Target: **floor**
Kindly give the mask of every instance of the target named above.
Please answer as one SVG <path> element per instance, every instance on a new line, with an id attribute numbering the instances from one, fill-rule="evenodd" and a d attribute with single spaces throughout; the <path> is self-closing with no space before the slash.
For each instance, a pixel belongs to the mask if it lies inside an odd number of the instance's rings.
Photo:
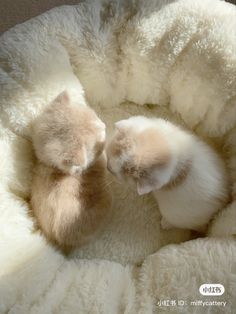
<path id="1" fill-rule="evenodd" d="M 0 34 L 1 34 L 8 29 L 16 24 L 23 22 L 30 18 L 38 15 L 54 7 L 67 4 L 77 4 L 80 0 L 0 0 Z"/>

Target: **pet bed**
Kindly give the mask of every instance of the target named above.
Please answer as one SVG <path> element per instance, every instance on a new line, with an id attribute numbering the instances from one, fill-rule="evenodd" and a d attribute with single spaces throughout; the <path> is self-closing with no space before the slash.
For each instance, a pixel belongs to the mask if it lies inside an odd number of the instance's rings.
<path id="1" fill-rule="evenodd" d="M 0 313 L 108 313 L 229 313 L 235 313 L 236 303 L 236 199 L 236 7 L 219 0 L 190 0 L 168 1 L 148 0 L 118 1 L 100 0 L 82 2 L 75 6 L 64 6 L 56 8 L 11 29 L 0 36 L 0 274 Z M 214 146 L 226 161 L 231 179 L 233 200 L 215 219 L 209 231 L 209 237 L 193 240 L 189 231 L 176 229 L 165 231 L 160 228 L 160 215 L 156 203 L 151 195 L 140 197 L 126 187 L 120 185 L 109 175 L 107 184 L 112 189 L 113 201 L 111 222 L 96 240 L 76 251 L 68 259 L 47 243 L 42 235 L 34 231 L 32 219 L 29 215 L 30 186 L 34 161 L 31 140 L 30 124 L 49 102 L 67 88 L 72 98 L 80 99 L 81 104 L 87 102 L 105 121 L 110 135 L 115 121 L 136 114 L 165 117 L 190 129 Z M 198 292 L 202 283 L 219 283 L 225 286 L 225 293 L 221 296 L 203 296 Z M 224 306 L 216 302 L 227 302 Z"/>

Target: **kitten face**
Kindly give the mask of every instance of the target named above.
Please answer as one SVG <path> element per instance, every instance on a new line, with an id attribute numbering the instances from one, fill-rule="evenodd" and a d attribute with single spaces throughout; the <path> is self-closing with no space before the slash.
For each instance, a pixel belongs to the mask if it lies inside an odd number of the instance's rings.
<path id="1" fill-rule="evenodd" d="M 109 171 L 118 178 L 118 180 L 126 182 L 137 190 L 140 195 L 145 194 L 160 188 L 169 181 L 172 173 L 171 150 L 163 134 L 158 131 L 150 120 L 144 117 L 133 117 L 129 119 L 120 121 L 116 123 L 116 133 L 107 147 L 107 158 L 108 162 L 107 166 Z"/>
<path id="2" fill-rule="evenodd" d="M 97 159 L 103 151 L 105 142 L 105 124 L 99 119 L 94 111 L 87 107 L 83 107 L 79 104 L 72 104 L 67 93 L 63 91 L 36 120 L 33 126 L 33 131 L 32 138 L 36 154 L 40 161 L 49 166 L 52 166 L 66 173 L 73 175 L 79 173 L 85 169 Z"/>

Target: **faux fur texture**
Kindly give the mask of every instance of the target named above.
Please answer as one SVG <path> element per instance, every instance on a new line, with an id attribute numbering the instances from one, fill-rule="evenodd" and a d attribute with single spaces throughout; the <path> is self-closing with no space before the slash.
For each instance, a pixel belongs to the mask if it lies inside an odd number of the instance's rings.
<path id="1" fill-rule="evenodd" d="M 229 239 L 211 238 L 193 240 L 186 243 L 162 247 L 169 243 L 179 243 L 191 238 L 189 232 L 177 230 L 165 231 L 160 230 L 160 217 L 155 201 L 150 197 L 140 197 L 111 180 L 110 184 L 113 194 L 112 221 L 99 238 L 67 259 L 50 247 L 40 235 L 32 232 L 33 223 L 28 214 L 28 202 L 34 157 L 32 152 L 30 123 L 53 98 L 67 88 L 71 96 L 86 104 L 86 99 L 106 123 L 110 131 L 114 122 L 136 114 L 167 117 L 190 128 L 207 140 L 221 153 L 227 162 L 232 182 L 234 200 L 236 195 L 236 164 L 235 160 L 236 116 L 236 10 L 234 6 L 218 0 L 197 0 L 159 1 L 155 0 L 113 1 L 85 1 L 77 6 L 65 6 L 54 9 L 8 31 L 0 37 L 0 249 L 0 313 L 147 313 L 172 311 L 176 313 L 203 313 L 203 307 L 189 304 L 183 307 L 158 307 L 158 299 L 205 300 L 197 291 L 201 283 L 222 283 L 226 290 L 224 296 L 207 299 L 227 302 L 225 313 L 234 313 L 236 288 L 236 243 L 233 237 L 236 233 L 236 200 L 217 217 L 212 226 L 211 235 L 227 235 Z M 208 313 L 221 313 L 225 309 L 215 306 L 207 306 Z"/>

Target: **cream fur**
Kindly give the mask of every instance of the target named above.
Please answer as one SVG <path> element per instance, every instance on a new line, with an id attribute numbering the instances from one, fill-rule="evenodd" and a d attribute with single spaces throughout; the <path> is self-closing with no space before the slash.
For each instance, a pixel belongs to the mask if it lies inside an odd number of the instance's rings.
<path id="1" fill-rule="evenodd" d="M 111 206 L 111 199 L 106 179 L 106 159 L 103 152 L 105 144 L 105 125 L 91 108 L 79 105 L 72 105 L 68 93 L 63 91 L 32 123 L 32 142 L 37 160 L 33 173 L 33 177 L 31 186 L 30 209 L 38 228 L 49 241 L 68 254 L 73 248 L 77 248 L 93 240 L 108 219 Z"/>
<path id="2" fill-rule="evenodd" d="M 116 1 L 86 1 L 76 6 L 65 6 L 54 9 L 6 32 L 0 38 L 0 263 L 1 267 L 0 292 L 0 312 L 18 313 L 115 313 L 119 311 L 129 313 L 151 313 L 157 300 L 166 298 L 199 299 L 198 287 L 203 282 L 219 282 L 224 284 L 226 292 L 221 298 L 227 302 L 227 313 L 232 313 L 236 307 L 235 267 L 234 263 L 236 251 L 234 239 L 208 239 L 194 240 L 183 244 L 167 246 L 151 256 L 146 257 L 168 243 L 181 242 L 189 239 L 189 233 L 176 231 L 161 231 L 160 226 L 160 216 L 152 197 L 137 198 L 135 194 L 111 181 L 111 188 L 114 193 L 114 201 L 112 221 L 99 239 L 77 252 L 68 260 L 48 246 L 38 234 L 31 234 L 32 222 L 27 213 L 32 169 L 34 162 L 30 140 L 30 123 L 63 89 L 68 89 L 72 98 L 80 100 L 81 104 L 86 105 L 85 98 L 107 124 L 109 133 L 114 122 L 136 114 L 168 117 L 193 129 L 196 133 L 210 141 L 228 161 L 235 194 L 235 177 L 236 65 L 235 54 L 236 10 L 234 6 L 218 0 L 180 0 L 175 2 L 154 0 Z M 236 232 L 232 224 L 228 231 L 224 222 L 234 220 L 236 208 L 234 202 L 219 218 L 217 229 L 221 235 L 231 235 Z M 189 313 L 193 310 L 201 314 L 203 308 L 190 307 L 169 309 L 176 313 Z M 215 314 L 218 308 L 212 307 L 208 311 Z M 144 261 L 141 267 L 133 266 Z M 121 266 L 128 263 L 132 266 Z"/>

